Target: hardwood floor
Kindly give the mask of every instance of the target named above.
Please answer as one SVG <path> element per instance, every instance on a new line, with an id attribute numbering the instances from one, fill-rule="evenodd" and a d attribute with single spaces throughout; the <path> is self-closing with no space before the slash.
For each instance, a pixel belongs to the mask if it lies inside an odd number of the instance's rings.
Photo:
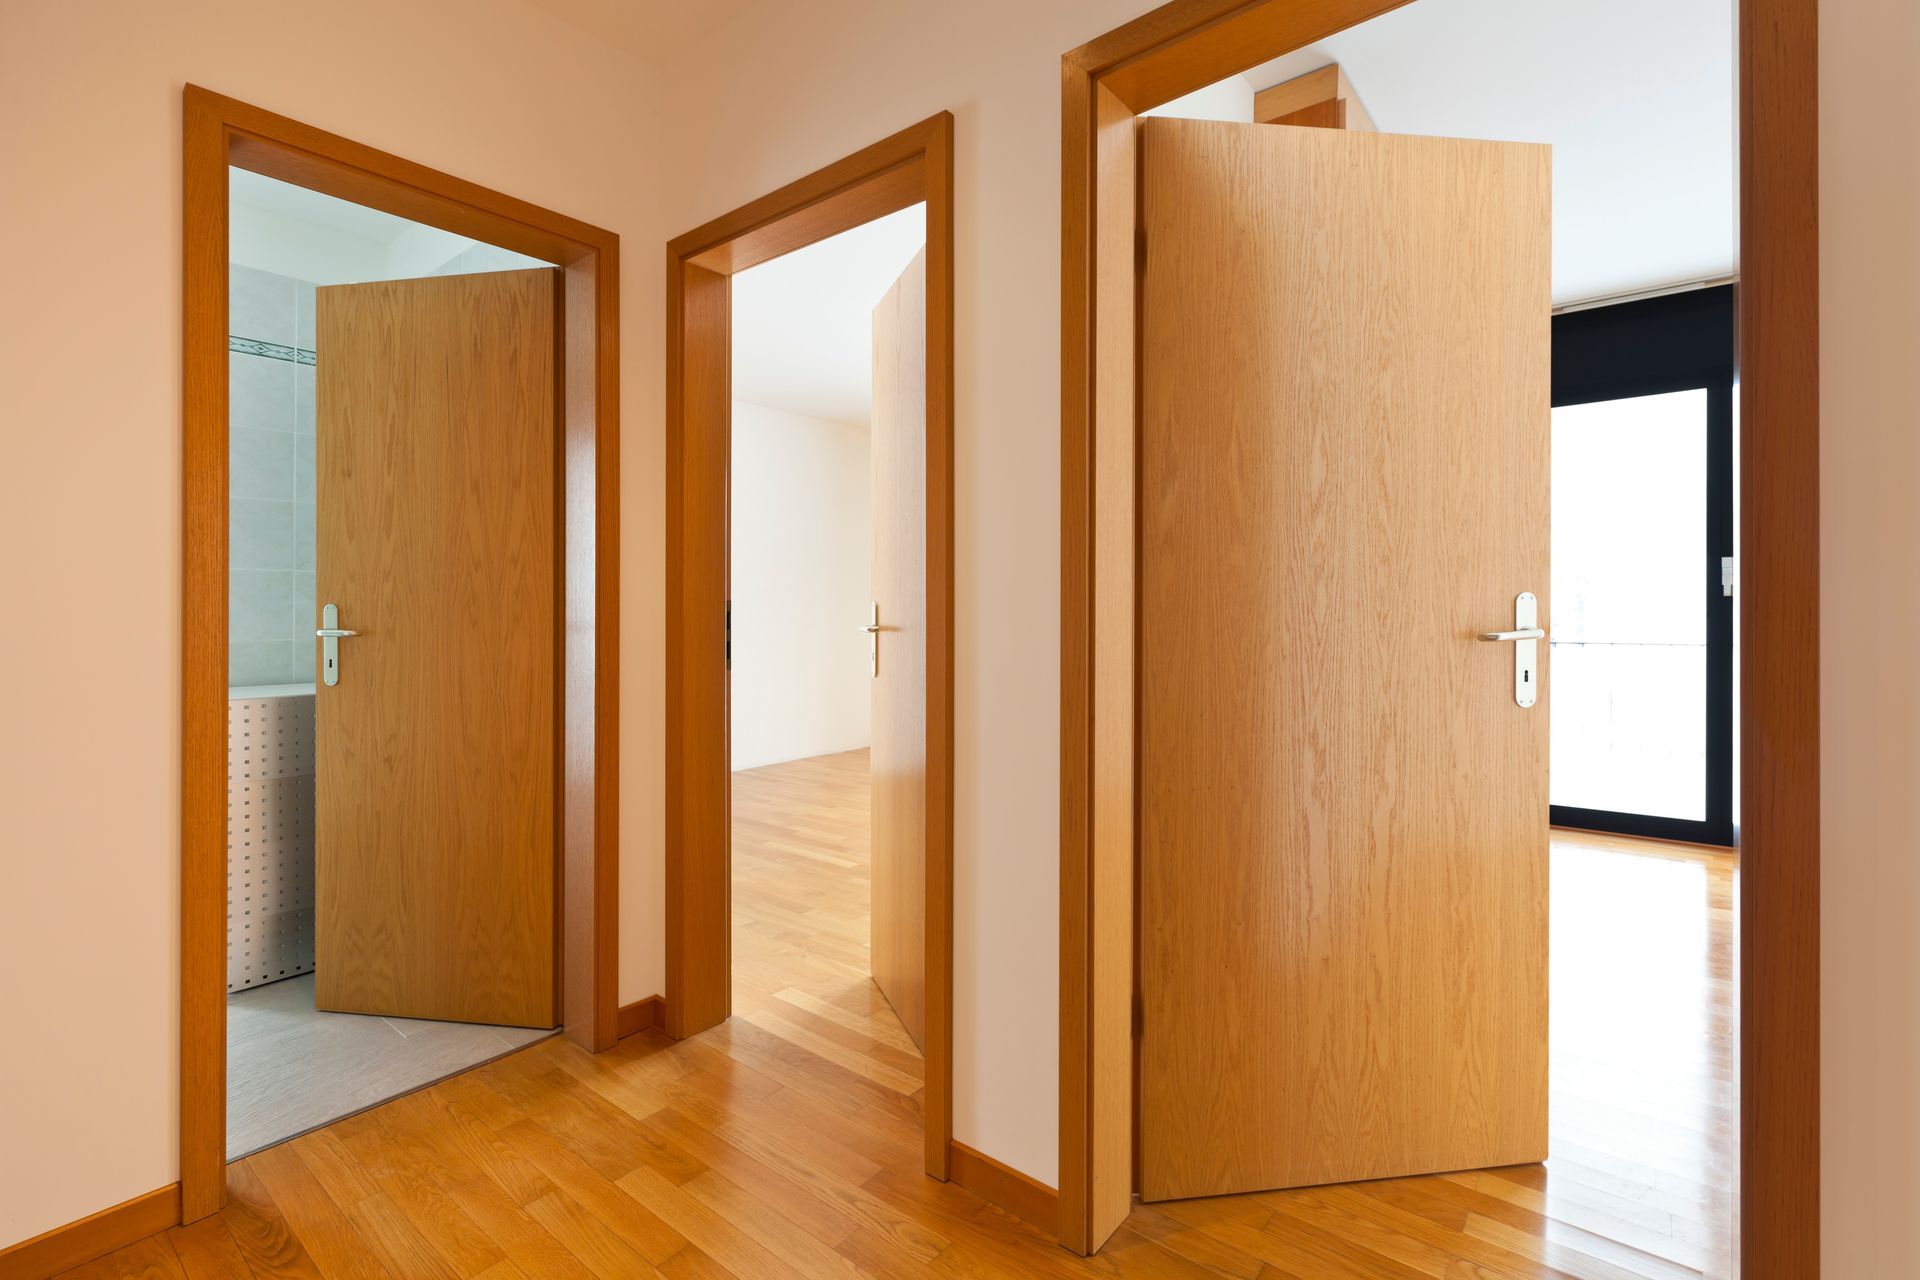
<path id="1" fill-rule="evenodd" d="M 918 1060 L 884 1001 L 866 980 L 864 757 L 856 752 L 735 775 L 735 1018 L 685 1043 L 646 1031 L 595 1057 L 559 1037 L 231 1165 L 228 1208 L 68 1274 L 92 1277 L 646 1277 L 1131 1277 L 1256 1280 L 1559 1278 L 1641 1280 L 1731 1276 L 1733 1121 L 1732 858 L 1687 849 L 1554 833 L 1552 1158 L 1546 1165 L 1138 1207 L 1101 1257 L 1075 1259 L 1034 1228 L 919 1170 Z"/>

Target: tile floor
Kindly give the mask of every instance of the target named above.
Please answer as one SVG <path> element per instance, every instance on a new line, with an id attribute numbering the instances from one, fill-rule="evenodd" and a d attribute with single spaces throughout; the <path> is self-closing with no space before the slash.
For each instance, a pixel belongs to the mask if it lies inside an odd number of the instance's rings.
<path id="1" fill-rule="evenodd" d="M 235 993 L 228 998 L 228 1158 L 236 1159 L 512 1051 L 554 1033 L 539 1029 L 398 1019 L 317 1011 L 314 1007 L 314 976 L 310 974 Z"/>

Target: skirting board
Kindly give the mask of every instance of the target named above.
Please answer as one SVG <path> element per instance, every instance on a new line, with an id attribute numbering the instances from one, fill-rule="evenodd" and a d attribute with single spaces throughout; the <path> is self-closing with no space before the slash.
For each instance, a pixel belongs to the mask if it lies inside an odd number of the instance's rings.
<path id="1" fill-rule="evenodd" d="M 662 996 L 655 995 L 620 1007 L 617 1018 L 617 1036 L 623 1039 L 646 1029 L 664 1026 L 664 1000 Z"/>
<path id="2" fill-rule="evenodd" d="M 181 1202 L 179 1186 L 176 1182 L 0 1250 L 0 1280 L 40 1280 L 81 1265 L 180 1224 Z"/>
<path id="3" fill-rule="evenodd" d="M 1058 1191 L 957 1141 L 949 1141 L 950 1175 L 953 1182 L 1052 1236 L 1058 1236 Z"/>

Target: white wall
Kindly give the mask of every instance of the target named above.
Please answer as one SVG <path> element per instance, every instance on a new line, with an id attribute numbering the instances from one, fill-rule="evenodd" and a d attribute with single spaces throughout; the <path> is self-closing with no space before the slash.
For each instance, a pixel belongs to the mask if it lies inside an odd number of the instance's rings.
<path id="1" fill-rule="evenodd" d="M 732 419 L 730 593 L 732 603 L 731 760 L 735 770 L 863 747 L 869 744 L 870 669 L 867 638 L 855 629 L 870 616 L 871 493 L 867 428 L 735 400 Z"/>
<path id="2" fill-rule="evenodd" d="M 0 232 L 13 247 L 0 315 L 0 412 L 7 456 L 0 468 L 0 535 L 8 609 L 16 624 L 0 630 L 0 665 L 13 674 L 0 697 L 0 1106 L 0 1247 L 177 1179 L 181 457 L 181 84 L 189 80 L 614 230 L 624 238 L 620 375 L 624 410 L 621 999 L 660 992 L 663 524 L 661 171 L 649 122 L 661 119 L 648 68 L 516 0 L 331 0 L 323 9 L 228 0 L 20 2 L 0 2 Z"/>
<path id="3" fill-rule="evenodd" d="M 1920 877 L 1920 146 L 1920 7 L 1908 0 L 1820 0 L 1821 246 L 1822 902 L 1822 1273 L 1831 1280 L 1912 1275 L 1920 1252 Z"/>

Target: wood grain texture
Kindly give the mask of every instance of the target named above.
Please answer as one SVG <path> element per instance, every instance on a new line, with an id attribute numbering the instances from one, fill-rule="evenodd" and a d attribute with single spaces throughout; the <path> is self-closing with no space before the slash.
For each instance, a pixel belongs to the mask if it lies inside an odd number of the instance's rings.
<path id="1" fill-rule="evenodd" d="M 640 1031 L 665 1026 L 664 998 L 656 995 L 620 1006 L 618 1013 L 619 1036 L 623 1039 Z"/>
<path id="2" fill-rule="evenodd" d="M 1090 1091 L 1092 1026 L 1088 1010 L 1090 903 L 1092 621 L 1094 469 L 1091 418 L 1109 383 L 1100 378 L 1092 349 L 1098 293 L 1090 265 L 1098 219 L 1092 193 L 1103 179 L 1093 127 L 1094 90 L 1104 87 L 1137 113 L 1398 7 L 1372 0 L 1174 0 L 1062 56 L 1062 236 L 1061 1148 L 1062 1244 L 1087 1249 L 1084 1212 L 1092 1145 L 1084 1105 Z M 1759 227 L 1760 252 L 1739 297 L 1744 377 L 1759 376 L 1756 353 L 1776 348 L 1790 357 L 1764 399 L 1781 407 L 1762 454 L 1771 459 L 1768 484 L 1742 500 L 1743 519 L 1789 540 L 1789 597 L 1811 586 L 1818 527 L 1810 489 L 1819 444 L 1813 373 L 1819 320 L 1810 282 L 1817 268 L 1816 0 L 1744 0 L 1741 16 L 1741 119 L 1743 224 Z M 1765 1181 L 1773 1212 L 1745 1217 L 1750 1269 L 1781 1259 L 1779 1274 L 1815 1274 L 1817 1146 L 1817 914 L 1798 909 L 1818 879 L 1818 784 L 1805 710 L 1817 680 L 1817 636 L 1802 621 L 1784 627 L 1768 676 L 1796 712 L 1779 720 L 1791 750 L 1790 791 L 1743 793 L 1742 825 L 1758 828 L 1763 805 L 1793 851 L 1772 865 L 1787 872 L 1776 891 L 1764 857 L 1748 898 L 1750 942 L 1780 963 L 1770 1034 L 1749 1026 L 1743 1051 L 1779 1065 L 1780 1090 L 1749 1090 L 1741 1120 L 1746 1179 Z M 1751 724 L 1771 715 L 1757 705 L 1771 694 L 1748 665 L 1741 714 Z M 1793 1126 L 1795 1141 L 1770 1144 L 1760 1138 L 1776 1120 Z M 1134 231 L 1131 209 L 1120 226 L 1098 225 L 1100 234 Z M 1778 951 L 1770 939 L 1775 928 L 1788 938 Z"/>
<path id="3" fill-rule="evenodd" d="M 926 1013 L 926 740 L 927 736 L 926 483 L 926 261 L 919 252 L 874 308 L 872 318 L 872 409 L 869 439 L 872 514 L 871 587 L 881 626 L 871 700 L 871 965 L 874 980 L 917 1046 L 924 1046 Z"/>
<path id="4" fill-rule="evenodd" d="M 952 1181 L 1050 1235 L 1058 1232 L 1058 1194 L 1055 1189 L 957 1141 L 951 1144 Z"/>
<path id="5" fill-rule="evenodd" d="M 726 1018 L 726 839 L 725 755 L 711 748 L 725 741 L 725 682 L 717 624 L 710 624 L 705 593 L 724 589 L 726 476 L 723 457 L 706 439 L 718 409 L 700 398 L 727 395 L 726 268 L 735 269 L 828 236 L 919 199 L 926 202 L 926 512 L 927 528 L 926 1049 L 929 1098 L 923 1137 L 926 1170 L 944 1178 L 951 1121 L 951 880 L 953 735 L 953 117 L 945 111 L 674 239 L 667 252 L 667 812 L 666 835 L 668 1031 L 684 1037 Z M 698 992 L 697 1006 L 682 997 Z"/>
<path id="6" fill-rule="evenodd" d="M 1505 624 L 1519 590 L 1546 594 L 1548 521 L 1549 158 L 1546 147 L 1159 119 L 1142 122 L 1140 662 L 1140 1194 L 1149 1201 L 1542 1160 L 1547 1150 L 1547 714 L 1514 705 L 1511 649 L 1476 643 L 1475 632 Z"/>
<path id="7" fill-rule="evenodd" d="M 180 1219 L 180 1190 L 178 1184 L 171 1184 L 7 1247 L 0 1249 L 0 1280 L 36 1280 L 75 1268 L 173 1227 Z"/>
<path id="8" fill-rule="evenodd" d="M 1748 1280 L 1818 1276 L 1820 1255 L 1820 907 L 1821 814 L 1819 569 L 1820 343 L 1817 5 L 1814 0 L 1742 0 L 1739 17 L 1741 279 L 1737 290 L 1739 407 L 1738 548 L 1743 574 L 1738 599 L 1740 778 L 1736 837 L 1742 857 L 1742 1263 Z"/>
<path id="9" fill-rule="evenodd" d="M 666 1001 L 669 1034 L 683 1038 L 718 1024 L 727 1018 L 730 956 L 727 873 L 729 738 L 726 614 L 730 578 L 727 522 L 731 400 L 730 283 L 726 275 L 669 259 L 667 624 Z"/>
<path id="10" fill-rule="evenodd" d="M 565 762 L 568 960 L 563 978 L 570 1036 L 597 1050 L 616 1039 L 619 674 L 619 240 L 609 231 L 190 84 L 183 91 L 183 556 L 181 1062 L 180 1131 L 182 1213 L 191 1222 L 219 1208 L 224 1192 L 225 743 L 224 732 L 227 630 L 227 177 L 228 163 L 566 265 L 568 375 L 566 482 L 567 558 Z M 591 556 L 580 544 L 592 530 Z"/>
<path id="11" fill-rule="evenodd" d="M 618 241 L 610 238 L 564 268 L 562 331 L 564 374 L 560 581 L 564 595 L 562 624 L 560 817 L 562 857 L 562 1011 L 568 1035 L 593 1052 L 609 1048 L 618 1037 L 619 848 L 620 496 Z"/>
<path id="12" fill-rule="evenodd" d="M 1116 94 L 1123 104 L 1137 114 L 1401 6 L 1409 0 L 1193 0 L 1172 0 L 1070 52 L 1065 56 Z"/>
<path id="13" fill-rule="evenodd" d="M 557 1024 L 555 779 L 557 758 L 559 365 L 558 272 L 539 269 L 326 287 L 317 291 L 318 523 L 317 590 L 357 636 L 340 641 L 340 681 L 320 684 L 316 707 L 316 1005 L 334 1011 L 537 1027 Z"/>
<path id="14" fill-rule="evenodd" d="M 216 1210 L 221 1202 L 226 1120 L 227 799 L 228 561 L 228 129 L 214 100 L 190 89 L 184 97 L 183 178 L 183 334 L 181 826 L 180 1191 L 184 1220 L 192 1221 Z"/>
<path id="15" fill-rule="evenodd" d="M 736 897 L 738 1018 L 706 1035 L 679 1042 L 647 1030 L 596 1056 L 559 1037 L 297 1140 L 284 1156 L 233 1165 L 234 1194 L 221 1215 L 135 1243 L 76 1275 L 172 1275 L 166 1245 L 187 1276 L 418 1276 L 676 1276 L 1072 1277 L 1432 1280 L 1731 1280 L 1734 858 L 1721 852 L 1555 832 L 1555 1001 L 1574 1037 L 1556 1047 L 1553 1153 L 1546 1165 L 1139 1207 L 1099 1259 L 1074 1258 L 1021 1216 L 1043 1217 L 1044 1188 L 1015 1172 L 1016 1189 L 955 1150 L 951 1185 L 922 1178 L 916 1099 L 885 1081 L 911 1072 L 912 1046 L 865 972 L 865 759 L 852 753 L 746 771 L 733 777 L 742 874 Z"/>
<path id="16" fill-rule="evenodd" d="M 1374 125 L 1344 71 L 1337 63 L 1329 65 L 1259 91 L 1255 95 L 1254 122 L 1374 132 Z"/>
<path id="17" fill-rule="evenodd" d="M 1094 426 L 1096 481 L 1104 497 L 1095 507 L 1095 546 L 1101 569 L 1094 583 L 1094 774 L 1091 897 L 1093 950 L 1101 962 L 1092 967 L 1088 995 L 1092 1011 L 1091 1082 L 1087 1103 L 1093 1136 L 1087 1209 L 1093 1238 L 1106 1238 L 1126 1219 L 1135 1186 L 1133 1120 L 1135 945 L 1136 717 L 1138 564 L 1136 356 L 1132 320 L 1137 302 L 1138 249 L 1130 233 L 1098 236 L 1094 251 L 1100 298 L 1096 335 L 1100 389 Z M 1094 94 L 1100 161 L 1098 193 L 1102 226 L 1121 226 L 1137 203 L 1137 120 L 1103 87 Z"/>

